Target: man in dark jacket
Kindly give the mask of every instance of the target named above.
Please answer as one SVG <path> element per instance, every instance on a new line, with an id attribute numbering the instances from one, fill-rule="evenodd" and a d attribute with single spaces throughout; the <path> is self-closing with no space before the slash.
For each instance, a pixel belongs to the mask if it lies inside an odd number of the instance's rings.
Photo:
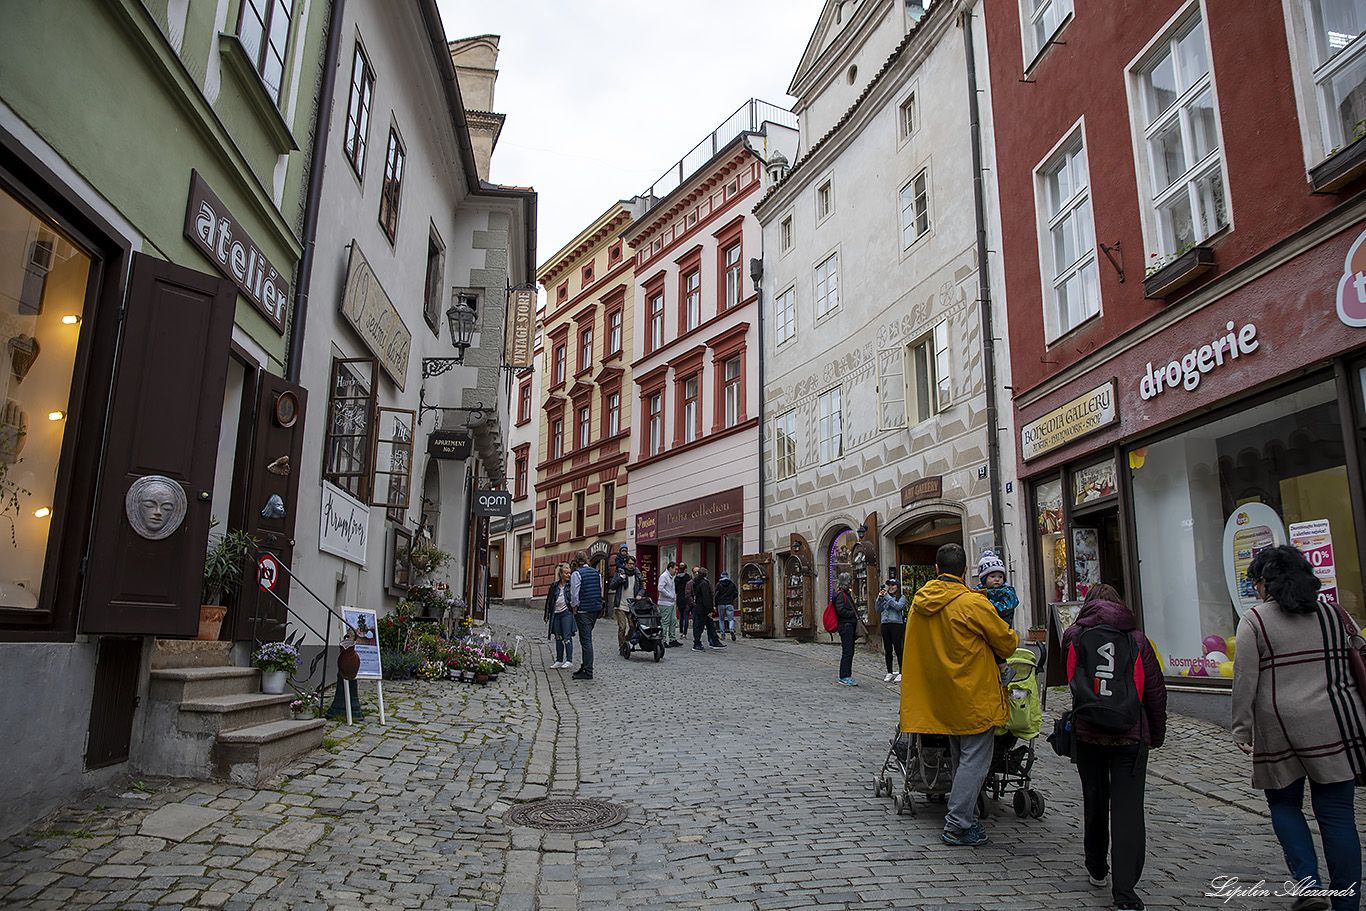
<path id="1" fill-rule="evenodd" d="M 1132 612 L 1121 603 L 1118 591 L 1106 583 L 1091 587 L 1075 624 L 1064 633 L 1062 647 L 1070 679 L 1077 663 L 1071 647 L 1082 629 L 1105 624 L 1133 638 L 1138 658 L 1132 671 L 1142 705 L 1142 718 L 1130 730 L 1118 733 L 1100 731 L 1079 720 L 1075 721 L 1075 759 L 1083 793 L 1084 813 L 1084 855 L 1089 884 L 1101 889 L 1112 879 L 1112 893 L 1117 909 L 1142 909 L 1144 905 L 1135 890 L 1145 861 L 1144 793 L 1148 748 L 1161 748 L 1165 738 L 1167 696 L 1161 666 L 1147 638 L 1138 630 Z"/>
<path id="2" fill-rule="evenodd" d="M 716 585 L 714 594 L 716 605 L 718 632 L 722 639 L 728 632 L 733 642 L 736 638 L 735 627 L 735 607 L 738 597 L 738 588 L 726 571 L 722 571 Z"/>
<path id="3" fill-rule="evenodd" d="M 627 557 L 623 569 L 614 576 L 611 584 L 615 613 L 618 625 L 618 649 L 624 647 L 629 636 L 630 628 L 630 607 L 633 602 L 644 595 L 646 591 L 646 582 L 638 571 L 634 557 Z"/>
<path id="4" fill-rule="evenodd" d="M 705 628 L 711 648 L 723 650 L 726 646 L 718 639 L 714 619 L 714 605 L 712 589 L 707 577 L 707 570 L 703 567 L 697 567 L 693 583 L 694 649 L 702 652 L 701 637 Z"/>
<path id="5" fill-rule="evenodd" d="M 688 583 L 692 581 L 693 576 L 686 563 L 679 562 L 679 572 L 675 579 L 675 590 L 680 626 L 680 636 L 687 638 L 689 624 L 692 612 L 692 605 L 688 595 Z"/>
<path id="6" fill-rule="evenodd" d="M 579 633 L 582 661 L 581 668 L 572 675 L 572 679 L 592 679 L 594 666 L 592 636 L 594 625 L 603 606 L 602 578 L 596 569 L 588 563 L 586 551 L 577 551 L 573 561 L 574 570 L 571 575 L 569 604 L 575 615 L 575 622 Z"/>

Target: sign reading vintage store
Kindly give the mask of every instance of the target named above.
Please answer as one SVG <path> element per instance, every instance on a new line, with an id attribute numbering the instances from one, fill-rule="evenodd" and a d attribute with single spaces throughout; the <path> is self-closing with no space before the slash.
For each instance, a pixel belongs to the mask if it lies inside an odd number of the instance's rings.
<path id="1" fill-rule="evenodd" d="M 267 320 L 277 333 L 284 334 L 284 319 L 290 296 L 289 281 L 266 257 L 260 248 L 198 173 L 193 169 L 184 228 L 185 237 L 210 259 L 221 274 L 233 282 L 241 293 Z"/>
<path id="2" fill-rule="evenodd" d="M 1027 424 L 1021 430 L 1021 455 L 1026 462 L 1118 421 L 1114 382 L 1108 381 L 1102 385 L 1072 400 Z"/>
<path id="3" fill-rule="evenodd" d="M 379 282 L 373 270 L 353 239 L 351 244 L 346 284 L 340 308 L 342 315 L 355 330 L 400 391 L 404 390 L 411 338 L 411 333 Z"/>

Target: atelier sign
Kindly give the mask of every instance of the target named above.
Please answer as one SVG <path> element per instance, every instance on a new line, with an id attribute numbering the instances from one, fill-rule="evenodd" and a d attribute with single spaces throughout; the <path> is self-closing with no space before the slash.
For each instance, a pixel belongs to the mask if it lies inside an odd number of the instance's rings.
<path id="1" fill-rule="evenodd" d="M 461 460 L 469 457 L 472 450 L 472 441 L 469 434 L 461 432 L 450 432 L 434 431 L 429 435 L 427 451 L 430 456 L 436 459 L 449 460 Z"/>
<path id="2" fill-rule="evenodd" d="M 193 169 L 184 230 L 185 237 L 212 261 L 220 273 L 234 283 L 239 291 L 279 334 L 283 335 L 285 311 L 290 297 L 289 281 L 267 258 L 245 230 L 197 172 Z"/>
<path id="3" fill-rule="evenodd" d="M 347 278 L 340 309 L 342 315 L 353 328 L 400 390 L 404 390 L 411 338 L 411 334 L 360 250 L 354 238 L 351 244 Z"/>
<path id="4" fill-rule="evenodd" d="M 509 516 L 511 512 L 511 492 L 504 490 L 485 490 L 474 490 L 473 514 L 477 516 Z"/>
<path id="5" fill-rule="evenodd" d="M 932 477 L 922 478 L 905 485 L 901 490 L 901 506 L 905 507 L 922 500 L 941 498 L 943 490 L 942 475 Z"/>
<path id="6" fill-rule="evenodd" d="M 1027 461 L 1118 421 L 1114 382 L 1108 381 L 1102 385 L 1072 400 L 1027 424 L 1021 430 L 1021 457 Z"/>

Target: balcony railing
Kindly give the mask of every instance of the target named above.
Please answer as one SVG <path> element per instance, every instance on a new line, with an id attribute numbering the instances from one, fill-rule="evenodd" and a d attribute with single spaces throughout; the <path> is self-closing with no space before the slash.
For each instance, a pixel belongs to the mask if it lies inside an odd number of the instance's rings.
<path id="1" fill-rule="evenodd" d="M 720 125 L 671 167 L 642 194 L 657 199 L 664 198 L 705 165 L 730 141 L 743 132 L 758 131 L 763 122 L 771 122 L 797 130 L 797 116 L 792 111 L 758 99 L 750 99 L 742 105 Z"/>

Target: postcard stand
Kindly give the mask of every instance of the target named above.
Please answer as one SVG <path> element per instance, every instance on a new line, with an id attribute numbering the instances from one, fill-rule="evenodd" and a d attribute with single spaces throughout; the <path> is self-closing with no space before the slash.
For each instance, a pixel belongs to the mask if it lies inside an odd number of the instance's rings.
<path id="1" fill-rule="evenodd" d="M 353 644 L 360 660 L 360 666 L 355 680 L 374 680 L 377 688 L 380 725 L 387 725 L 386 719 L 382 680 L 382 668 L 377 637 L 377 615 L 373 609 L 340 607 L 344 623 L 342 644 Z M 350 699 L 344 699 L 347 725 L 352 725 L 353 719 Z"/>

